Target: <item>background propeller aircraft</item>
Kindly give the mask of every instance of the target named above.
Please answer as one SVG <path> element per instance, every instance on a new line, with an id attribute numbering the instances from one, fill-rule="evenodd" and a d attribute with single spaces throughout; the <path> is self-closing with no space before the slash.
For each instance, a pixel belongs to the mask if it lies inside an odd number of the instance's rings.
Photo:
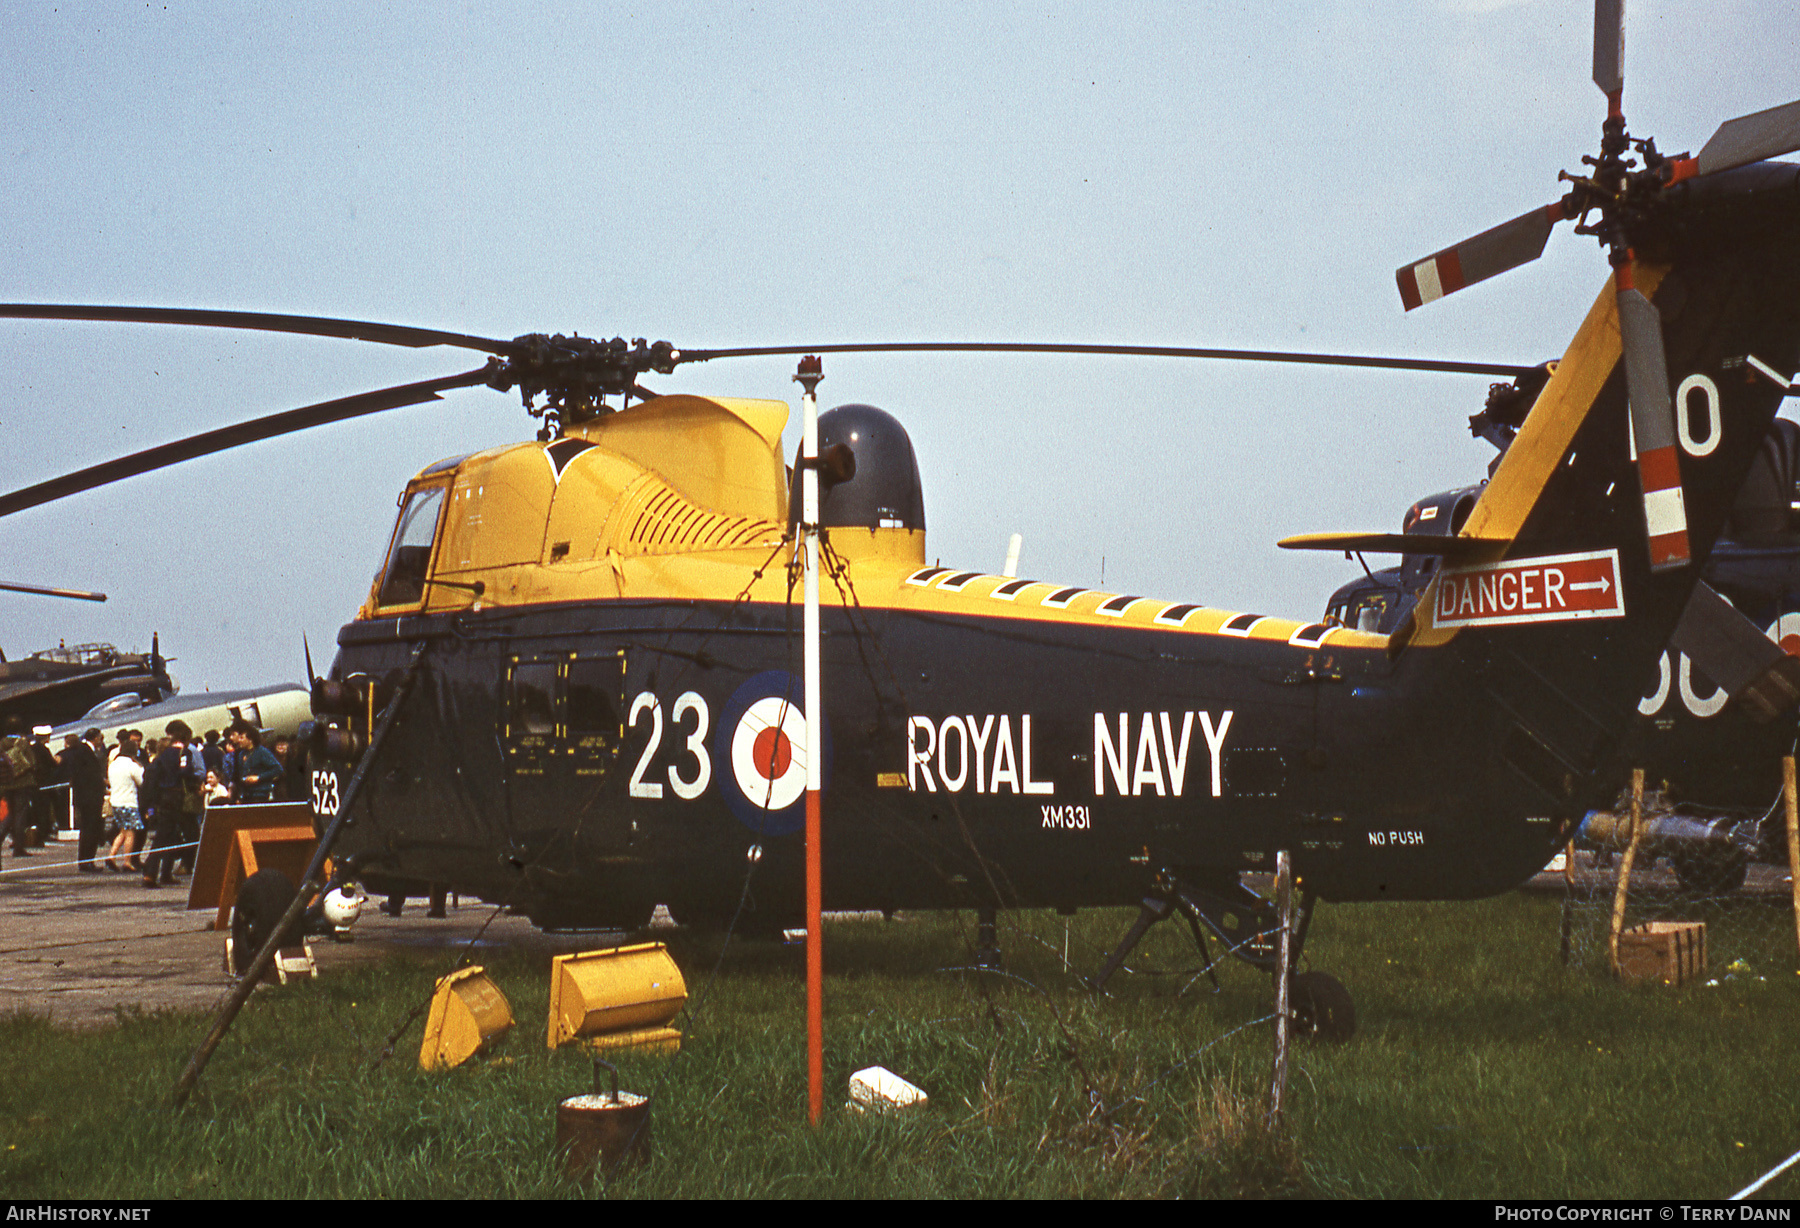
<path id="1" fill-rule="evenodd" d="M 16 716 L 26 729 L 43 724 L 58 725 L 75 720 L 103 705 L 139 707 L 172 697 L 177 689 L 167 670 L 167 664 L 154 641 L 151 653 L 122 653 L 110 644 L 81 644 L 37 651 L 11 662 L 0 652 L 0 720 Z"/>

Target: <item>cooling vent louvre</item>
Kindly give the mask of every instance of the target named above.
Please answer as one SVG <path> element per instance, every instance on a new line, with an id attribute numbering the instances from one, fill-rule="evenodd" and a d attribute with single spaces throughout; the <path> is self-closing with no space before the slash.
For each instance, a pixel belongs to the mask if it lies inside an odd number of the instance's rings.
<path id="1" fill-rule="evenodd" d="M 639 507 L 623 509 L 631 524 L 625 540 L 635 553 L 664 553 L 726 548 L 775 542 L 782 536 L 780 527 L 771 521 L 709 511 L 696 506 L 666 486 L 653 485 L 632 499 Z"/>

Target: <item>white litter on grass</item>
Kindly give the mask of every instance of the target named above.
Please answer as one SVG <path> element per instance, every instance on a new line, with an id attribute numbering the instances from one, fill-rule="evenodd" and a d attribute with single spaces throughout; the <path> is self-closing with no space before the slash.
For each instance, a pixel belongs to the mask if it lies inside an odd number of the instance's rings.
<path id="1" fill-rule="evenodd" d="M 926 1092 L 880 1065 L 856 1071 L 849 1080 L 850 1107 L 863 1111 L 870 1110 L 884 1112 L 921 1107 L 929 1103 Z"/>
<path id="2" fill-rule="evenodd" d="M 889 919 L 887 914 L 878 910 L 862 910 L 860 911 L 826 911 L 821 914 L 822 920 L 829 923 L 885 921 Z M 807 930 L 803 927 L 782 930 L 783 941 L 787 945 L 798 945 L 806 942 Z"/>

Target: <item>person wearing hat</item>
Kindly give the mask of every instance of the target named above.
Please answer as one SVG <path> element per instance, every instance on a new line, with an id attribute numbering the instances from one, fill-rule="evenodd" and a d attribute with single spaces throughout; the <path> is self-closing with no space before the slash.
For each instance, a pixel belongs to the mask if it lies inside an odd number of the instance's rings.
<path id="1" fill-rule="evenodd" d="M 42 847 L 56 828 L 55 800 L 47 790 L 48 786 L 64 782 L 57 756 L 48 747 L 47 740 L 52 732 L 51 725 L 38 725 L 32 729 L 31 753 L 35 756 L 37 792 L 33 798 L 31 814 L 31 843 L 33 847 Z"/>

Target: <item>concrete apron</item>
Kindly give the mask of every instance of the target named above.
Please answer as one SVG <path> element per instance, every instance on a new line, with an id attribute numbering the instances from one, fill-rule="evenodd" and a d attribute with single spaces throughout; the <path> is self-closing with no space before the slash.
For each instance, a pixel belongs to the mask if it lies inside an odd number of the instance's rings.
<path id="1" fill-rule="evenodd" d="M 187 910 L 188 880 L 157 889 L 144 889 L 139 873 L 78 873 L 74 842 L 53 841 L 20 860 L 7 848 L 0 858 L 0 1012 L 44 1015 L 60 1026 L 87 1028 L 111 1026 L 121 1011 L 213 1010 L 233 983 L 223 966 L 224 934 L 210 930 L 214 910 Z M 355 928 L 355 942 L 312 941 L 320 975 L 405 954 L 448 974 L 462 949 L 494 912 L 493 906 L 452 896 L 446 919 L 428 919 L 424 899 L 409 900 L 400 919 L 379 912 L 373 899 Z M 547 969 L 551 955 L 608 946 L 619 939 L 595 934 L 543 935 L 522 918 L 502 915 L 489 926 L 477 951 L 505 948 L 540 953 Z"/>

